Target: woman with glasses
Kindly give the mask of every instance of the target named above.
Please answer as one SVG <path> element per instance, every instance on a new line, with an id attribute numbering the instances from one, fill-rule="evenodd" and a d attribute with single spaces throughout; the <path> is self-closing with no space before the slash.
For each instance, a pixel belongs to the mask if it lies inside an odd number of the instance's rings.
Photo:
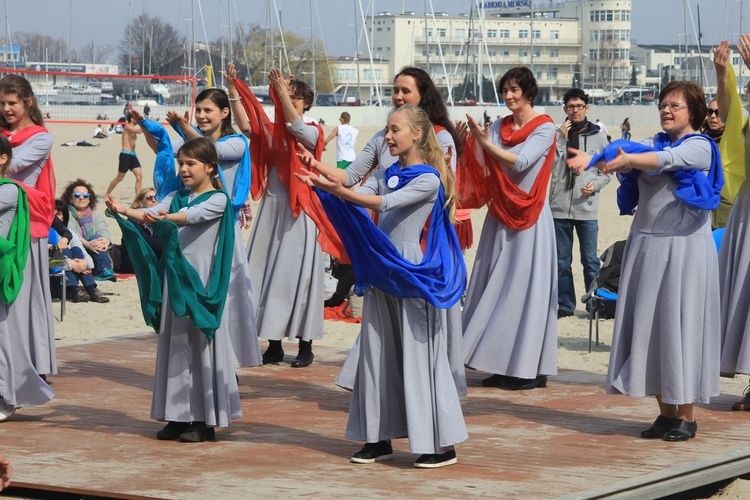
<path id="1" fill-rule="evenodd" d="M 467 171 L 459 194 L 476 209 L 487 203 L 488 209 L 467 291 L 463 314 L 465 360 L 466 366 L 493 374 L 482 381 L 482 385 L 510 390 L 527 390 L 546 386 L 548 376 L 557 374 L 557 262 L 554 224 L 547 196 L 547 189 L 555 156 L 555 127 L 551 118 L 534 111 L 533 101 L 538 92 L 537 81 L 527 67 L 513 67 L 502 76 L 497 86 L 510 115 L 492 124 L 488 135 L 470 115 L 458 130 L 465 136 L 463 163 Z"/>
<path id="2" fill-rule="evenodd" d="M 726 124 L 718 109 L 718 100 L 714 99 L 708 102 L 708 114 L 704 125 L 701 131 L 713 139 L 718 144 L 720 143 Z M 720 204 L 718 208 L 712 212 L 712 230 L 725 227 L 730 213 L 732 209 L 733 203 L 725 198 L 722 193 Z"/>
<path id="3" fill-rule="evenodd" d="M 80 178 L 70 182 L 65 188 L 61 199 L 67 202 L 70 215 L 68 228 L 79 237 L 85 249 L 94 261 L 93 273 L 98 281 L 113 281 L 117 280 L 108 252 L 111 242 L 111 236 L 104 217 L 95 211 L 98 199 L 90 183 Z"/>
<path id="4" fill-rule="evenodd" d="M 695 437 L 698 427 L 694 412 L 694 403 L 706 403 L 719 394 L 719 299 L 718 260 L 710 226 L 710 210 L 718 205 L 723 178 L 718 150 L 712 138 L 699 133 L 708 112 L 703 90 L 696 82 L 676 81 L 664 86 L 659 95 L 659 112 L 662 132 L 639 143 L 616 141 L 592 159 L 582 151 L 571 150 L 570 166 L 582 171 L 591 163 L 604 172 L 619 173 L 621 183 L 617 199 L 622 214 L 631 214 L 637 206 L 624 252 L 606 387 L 607 393 L 622 393 L 633 397 L 654 396 L 660 413 L 652 425 L 641 433 L 642 438 L 681 442 Z"/>
<path id="5" fill-rule="evenodd" d="M 113 244 L 110 248 L 110 256 L 113 262 L 113 267 L 117 273 L 126 273 L 130 274 L 134 273 L 130 257 L 124 244 Z M 132 221 L 134 225 L 149 246 L 154 252 L 157 258 L 161 258 L 162 247 L 158 239 L 154 233 L 150 225 L 136 221 Z M 158 204 L 157 193 L 154 187 L 148 187 L 140 190 L 130 207 L 131 209 L 150 208 Z"/>
<path id="6" fill-rule="evenodd" d="M 43 116 L 30 84 L 26 79 L 18 75 L 7 75 L 0 80 L 0 132 L 9 139 L 13 155 L 6 175 L 21 186 L 29 197 L 31 246 L 24 274 L 24 282 L 30 286 L 24 286 L 11 311 L 17 324 L 28 325 L 27 334 L 32 361 L 38 373 L 43 376 L 57 373 L 56 364 L 54 325 L 49 284 L 49 262 L 48 241 L 49 231 L 54 216 L 55 186 L 55 176 L 50 154 L 53 143 L 52 137 L 44 126 Z"/>
<path id="7" fill-rule="evenodd" d="M 326 225 L 327 219 L 315 195 L 303 190 L 293 175 L 301 166 L 296 156 L 296 148 L 301 147 L 313 153 L 317 160 L 322 156 L 324 133 L 321 126 L 307 120 L 304 115 L 313 105 L 314 93 L 307 84 L 292 77 L 285 78 L 278 69 L 270 70 L 269 77 L 271 99 L 275 107 L 275 120 L 272 124 L 248 86 L 236 78 L 235 66 L 230 63 L 227 68 L 228 91 L 239 129 L 249 137 L 253 160 L 252 196 L 256 199 L 262 198 L 248 242 L 248 258 L 253 288 L 253 300 L 256 310 L 258 337 L 268 339 L 268 347 L 262 357 L 263 364 L 283 362 L 285 354 L 282 343 L 285 338 L 298 342 L 297 356 L 291 363 L 292 368 L 305 368 L 313 362 L 312 342 L 323 338 L 324 266 L 322 245 L 339 241 L 334 231 Z"/>

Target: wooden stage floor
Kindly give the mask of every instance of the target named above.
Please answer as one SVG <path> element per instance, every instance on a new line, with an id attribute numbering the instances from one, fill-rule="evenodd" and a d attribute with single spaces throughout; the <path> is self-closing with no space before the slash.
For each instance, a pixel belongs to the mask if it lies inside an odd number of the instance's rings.
<path id="1" fill-rule="evenodd" d="M 567 370 L 551 380 L 547 388 L 515 393 L 480 386 L 484 373 L 468 371 L 469 393 L 462 403 L 471 438 L 457 447 L 458 465 L 435 470 L 415 469 L 405 440 L 394 441 L 395 459 L 370 465 L 351 464 L 347 458 L 362 445 L 343 438 L 350 395 L 332 384 L 347 352 L 333 348 L 315 347 L 316 362 L 307 369 L 290 369 L 291 352 L 283 364 L 239 370 L 244 417 L 217 431 L 217 442 L 196 443 L 159 442 L 154 435 L 164 425 L 149 418 L 156 336 L 152 334 L 117 338 L 58 349 L 59 375 L 49 378 L 57 395 L 49 404 L 20 410 L 10 421 L 0 424 L 0 450 L 13 460 L 15 485 L 60 488 L 114 497 L 207 498 L 236 499 L 269 495 L 379 498 L 393 496 L 416 498 L 484 497 L 537 499 L 562 497 L 591 498 L 628 490 L 628 485 L 652 482 L 727 461 L 750 454 L 750 413 L 729 411 L 736 394 L 724 394 L 697 410 L 698 437 L 683 444 L 644 440 L 637 436 L 656 416 L 653 398 L 638 399 L 603 394 L 603 375 Z"/>

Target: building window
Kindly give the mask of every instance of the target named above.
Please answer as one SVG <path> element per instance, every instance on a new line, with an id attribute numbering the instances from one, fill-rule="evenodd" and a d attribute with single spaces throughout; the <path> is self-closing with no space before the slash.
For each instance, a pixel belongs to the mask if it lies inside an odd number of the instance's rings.
<path id="1" fill-rule="evenodd" d="M 488 53 L 490 57 L 495 57 L 497 53 L 498 52 L 494 49 L 490 49 L 489 48 Z"/>
<path id="2" fill-rule="evenodd" d="M 509 57 L 510 55 L 510 51 L 508 50 L 503 50 L 502 52 L 502 56 L 505 57 Z"/>
<path id="3" fill-rule="evenodd" d="M 525 39 L 529 37 L 529 33 L 528 30 L 522 29 L 523 30 L 519 30 L 519 38 L 521 39 Z"/>
<path id="4" fill-rule="evenodd" d="M 558 68 L 556 67 L 548 67 L 547 70 L 547 79 L 557 79 L 558 77 Z"/>
<path id="5" fill-rule="evenodd" d="M 561 33 L 557 30 L 554 30 L 550 31 L 550 38 L 555 39 L 559 39 L 559 34 Z"/>
<path id="6" fill-rule="evenodd" d="M 500 29 L 499 32 L 499 38 L 510 38 L 510 30 L 506 29 Z"/>
<path id="7" fill-rule="evenodd" d="M 461 50 L 460 49 L 456 49 L 454 50 L 454 54 L 456 57 L 460 56 L 461 52 Z"/>
<path id="8" fill-rule="evenodd" d="M 497 38 L 497 30 L 495 29 L 488 29 L 487 34 L 487 38 Z"/>
<path id="9" fill-rule="evenodd" d="M 559 57 L 559 49 L 555 48 L 551 49 L 550 50 L 550 56 L 555 58 Z"/>
<path id="10" fill-rule="evenodd" d="M 437 28 L 438 36 L 439 37 L 443 38 L 446 37 L 446 29 L 444 28 Z"/>
<path id="11" fill-rule="evenodd" d="M 533 38 L 536 39 L 540 39 L 541 37 L 541 30 L 533 30 L 532 35 Z"/>
<path id="12" fill-rule="evenodd" d="M 533 56 L 536 57 L 540 57 L 541 55 L 541 49 L 538 48 L 534 48 L 533 51 Z"/>
<path id="13" fill-rule="evenodd" d="M 355 69 L 340 68 L 336 70 L 336 77 L 337 81 L 350 81 L 356 79 L 356 74 Z"/>
<path id="14" fill-rule="evenodd" d="M 466 33 L 464 28 L 458 28 L 456 29 L 455 30 L 455 37 L 458 38 L 464 38 Z"/>
<path id="15" fill-rule="evenodd" d="M 382 27 L 380 27 L 376 28 L 377 33 L 378 32 L 382 32 L 383 31 Z"/>
<path id="16" fill-rule="evenodd" d="M 528 57 L 528 50 L 524 49 L 519 49 L 518 52 L 518 56 L 523 58 Z"/>

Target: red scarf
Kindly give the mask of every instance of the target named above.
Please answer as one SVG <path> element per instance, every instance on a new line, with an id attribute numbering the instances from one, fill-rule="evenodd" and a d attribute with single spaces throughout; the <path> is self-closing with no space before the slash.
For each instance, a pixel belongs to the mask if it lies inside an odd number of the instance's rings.
<path id="1" fill-rule="evenodd" d="M 253 199 L 258 200 L 265 192 L 268 172 L 275 166 L 280 179 L 288 191 L 292 216 L 297 217 L 303 212 L 311 218 L 318 229 L 317 240 L 323 251 L 347 263 L 348 258 L 339 237 L 326 215 L 317 195 L 307 186 L 298 181 L 294 174 L 300 172 L 302 165 L 297 155 L 297 141 L 285 125 L 286 120 L 280 100 L 274 88 L 270 86 L 270 95 L 275 108 L 274 124 L 271 122 L 261 104 L 243 81 L 236 80 L 235 85 L 249 119 L 251 130 L 250 145 L 252 168 L 251 192 Z M 306 124 L 318 128 L 318 139 L 313 155 L 319 162 L 322 157 L 324 142 L 324 132 L 321 126 L 316 124 Z"/>
<path id="2" fill-rule="evenodd" d="M 550 179 L 552 166 L 555 156 L 555 136 L 550 149 L 529 193 L 523 190 L 508 177 L 505 167 L 500 165 L 483 149 L 478 149 L 472 136 L 469 136 L 465 146 L 465 151 L 461 158 L 457 186 L 461 208 L 479 208 L 487 203 L 490 213 L 509 228 L 515 230 L 527 229 L 536 223 L 546 200 L 546 190 Z M 502 119 L 500 131 L 503 146 L 512 147 L 524 142 L 537 127 L 545 123 L 554 123 L 548 115 L 538 115 L 521 129 L 513 130 L 513 119 L 511 114 Z"/>
<path id="3" fill-rule="evenodd" d="M 35 188 L 19 181 L 18 183 L 27 194 L 30 211 L 30 232 L 32 238 L 48 237 L 55 210 L 55 201 L 56 181 L 51 156 L 48 156 L 39 176 Z M 49 133 L 45 127 L 37 125 L 32 125 L 12 133 L 3 127 L 0 131 L 8 139 L 12 148 L 17 147 L 33 136 L 39 133 Z"/>

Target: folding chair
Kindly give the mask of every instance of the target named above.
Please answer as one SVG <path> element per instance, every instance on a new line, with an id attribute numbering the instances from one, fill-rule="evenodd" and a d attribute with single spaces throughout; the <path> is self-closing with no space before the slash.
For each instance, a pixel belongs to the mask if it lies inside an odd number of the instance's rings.
<path id="1" fill-rule="evenodd" d="M 50 269 L 50 277 L 60 278 L 60 301 L 61 303 L 60 320 L 62 323 L 66 309 L 66 276 L 65 271 L 63 267 L 57 267 Z"/>
<path id="2" fill-rule="evenodd" d="M 592 334 L 594 319 L 596 322 L 596 345 L 599 346 L 599 309 L 602 302 L 617 302 L 618 295 L 603 288 L 598 288 L 591 293 L 588 301 L 589 317 L 589 342 L 588 349 L 590 354 L 592 347 Z"/>

